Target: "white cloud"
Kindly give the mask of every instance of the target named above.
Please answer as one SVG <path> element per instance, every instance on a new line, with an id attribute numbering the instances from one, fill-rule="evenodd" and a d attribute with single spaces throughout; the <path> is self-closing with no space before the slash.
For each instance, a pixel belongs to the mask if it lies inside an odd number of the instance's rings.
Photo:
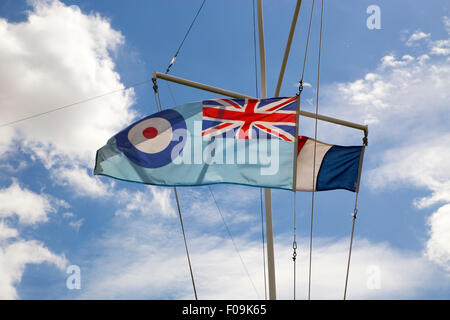
<path id="1" fill-rule="evenodd" d="M 18 231 L 15 229 L 9 227 L 2 221 L 0 221 L 0 241 L 12 238 L 16 238 L 18 235 Z"/>
<path id="2" fill-rule="evenodd" d="M 450 39 L 436 40 L 435 41 L 431 40 L 431 33 L 425 33 L 421 31 L 417 31 L 413 33 L 405 43 L 408 46 L 417 46 L 421 44 L 420 40 L 427 40 L 426 44 L 429 48 L 430 54 L 446 56 L 450 54 Z M 445 28 L 450 36 L 450 20 L 448 16 L 444 16 L 442 20 Z"/>
<path id="3" fill-rule="evenodd" d="M 179 223 L 175 216 L 169 219 L 163 215 L 148 214 L 161 211 L 145 193 L 132 193 L 137 208 L 129 214 L 134 214 L 132 219 L 117 215 L 112 227 L 92 245 L 99 254 L 92 264 L 84 267 L 87 271 L 85 279 L 93 279 L 84 282 L 84 288 L 79 297 L 90 299 L 132 299 L 136 298 L 157 299 L 193 299 L 193 293 Z M 229 238 L 224 231 L 219 214 L 207 198 L 209 194 L 204 187 L 179 193 L 184 210 L 183 216 L 199 299 L 260 299 L 264 297 L 261 243 L 252 239 L 254 229 L 259 222 L 253 218 L 245 222 L 246 228 L 238 233 L 233 232 L 235 242 L 256 287 L 256 293 Z M 439 280 L 439 271 L 419 252 L 407 252 L 392 247 L 386 243 L 376 243 L 363 239 L 355 239 L 351 268 L 348 299 L 362 299 L 421 298 L 424 290 L 433 288 Z M 313 256 L 312 299 L 342 299 L 347 261 L 349 238 L 331 239 L 315 238 Z M 278 235 L 275 242 L 278 299 L 292 299 L 292 260 L 291 237 L 287 235 Z M 297 295 L 299 299 L 306 299 L 309 258 L 306 249 L 308 239 L 298 239 L 299 246 Z M 232 225 L 235 216 L 248 215 L 248 203 L 237 204 L 243 210 L 236 210 L 233 203 L 232 207 L 223 205 L 225 212 L 235 212 L 226 216 L 227 224 Z M 123 199 L 132 195 L 128 193 Z"/>
<path id="4" fill-rule="evenodd" d="M 438 139 L 448 128 L 448 101 L 450 101 L 450 93 L 448 89 L 450 82 L 450 62 L 438 56 L 432 55 L 430 47 L 428 52 L 415 56 L 406 53 L 399 58 L 393 53 L 382 58 L 378 68 L 355 81 L 342 83 L 335 83 L 324 88 L 321 105 L 321 113 L 360 123 L 369 124 L 369 142 L 377 142 L 383 140 L 384 145 L 395 142 L 399 145 L 414 138 L 414 141 L 434 138 Z M 355 131 L 344 131 L 333 125 L 333 130 L 329 130 L 331 126 L 323 125 L 326 130 L 319 130 L 320 137 L 325 140 L 330 138 L 333 142 L 340 137 L 354 135 Z M 308 120 L 302 118 L 303 124 L 308 124 Z"/>
<path id="5" fill-rule="evenodd" d="M 6 153 L 12 149 L 14 142 L 13 140 L 15 136 L 15 132 L 14 128 L 8 127 L 2 127 L 4 128 L 0 128 L 0 158 L 3 158 L 6 154 Z M 0 93 L 0 97 L 2 96 Z"/>
<path id="6" fill-rule="evenodd" d="M 349 83 L 339 83 L 327 89 L 322 109 L 324 113 L 352 121 L 369 124 L 369 148 L 373 151 L 370 166 L 363 177 L 363 182 L 376 189 L 389 189 L 407 186 L 428 190 L 432 193 L 419 199 L 412 199 L 417 208 L 427 208 L 433 205 L 450 203 L 450 137 L 448 130 L 450 123 L 448 112 L 450 97 L 450 60 L 441 57 L 450 53 L 446 51 L 450 39 L 432 40 L 427 34 L 426 53 L 418 56 L 404 55 L 399 59 L 393 54 L 383 57 L 379 66 L 374 72 L 366 74 L 364 78 Z M 446 269 L 450 269 L 448 249 L 443 243 L 449 238 L 450 230 L 445 222 L 449 219 L 450 212 L 445 205 L 430 215 L 428 222 L 430 237 L 424 249 L 426 256 Z M 326 130 L 320 131 L 322 139 L 330 141 L 349 136 L 349 131 L 338 129 L 328 130 L 331 126 L 325 126 Z M 449 18 L 444 16 L 444 24 L 447 29 Z"/>
<path id="7" fill-rule="evenodd" d="M 450 39 L 443 39 L 445 40 L 441 40 L 433 41 L 431 44 L 431 49 L 430 53 L 432 54 L 445 56 L 450 55 Z M 443 19 L 443 23 L 448 34 L 450 35 L 450 18 L 444 15 Z"/>
<path id="8" fill-rule="evenodd" d="M 422 188 L 426 188 L 432 191 L 432 195 L 420 199 L 416 199 L 415 203 L 417 207 L 422 208 L 428 207 L 437 203 L 450 202 L 450 165 L 448 158 L 450 151 L 450 134 L 442 134 L 439 138 L 433 137 L 428 139 L 416 138 L 414 144 L 390 149 L 382 155 L 382 161 L 378 167 L 367 172 L 368 179 L 373 187 L 380 188 L 397 183 L 413 185 Z"/>
<path id="9" fill-rule="evenodd" d="M 69 226 L 71 227 L 78 232 L 83 224 L 84 220 L 84 218 L 82 218 L 78 220 L 73 220 L 69 222 Z"/>
<path id="10" fill-rule="evenodd" d="M 75 214 L 71 212 L 65 212 L 63 215 L 64 218 L 71 218 L 75 217 Z"/>
<path id="11" fill-rule="evenodd" d="M 449 272 L 450 270 L 450 204 L 446 204 L 438 209 L 428 220 L 430 237 L 427 242 L 426 249 L 426 253 L 429 258 L 433 261 L 446 268 Z"/>
<path id="12" fill-rule="evenodd" d="M 450 34 L 450 18 L 448 16 L 444 16 L 443 18 L 443 22 L 447 32 Z"/>
<path id="13" fill-rule="evenodd" d="M 106 184 L 96 177 L 89 175 L 86 168 L 82 167 L 73 167 L 69 168 L 65 167 L 60 167 L 52 170 L 51 176 L 55 182 L 61 185 L 69 185 L 74 188 L 77 194 L 92 197 L 98 197 L 107 196 L 112 194 L 111 190 L 112 184 Z"/>
<path id="14" fill-rule="evenodd" d="M 112 56 L 124 42 L 123 35 L 112 28 L 108 20 L 97 14 L 84 14 L 77 7 L 65 5 L 59 1 L 32 1 L 27 21 L 12 23 L 0 18 L 0 70 L 0 95 L 2 102 L 0 117 L 4 123 L 62 106 L 124 87 L 116 70 Z M 1 128 L 0 152 L 24 150 L 42 161 L 48 169 L 72 165 L 92 167 L 96 151 L 116 132 L 130 122 L 135 115 L 130 107 L 134 102 L 134 92 L 130 89 L 30 120 L 22 122 L 11 127 Z M 94 183 L 92 189 L 87 192 L 101 193 L 99 183 Z M 74 183 L 77 188 L 79 180 L 73 179 L 66 182 Z"/>
<path id="15" fill-rule="evenodd" d="M 425 47 L 429 52 L 416 56 L 405 54 L 399 58 L 392 54 L 383 57 L 377 69 L 367 74 L 362 78 L 351 82 L 334 84 L 325 88 L 321 107 L 322 113 L 333 115 L 352 121 L 370 124 L 370 140 L 377 139 L 392 139 L 418 137 L 429 136 L 429 130 L 446 132 L 447 127 L 448 103 L 450 99 L 450 93 L 448 89 L 450 81 L 450 66 L 447 60 L 443 60 L 438 56 L 431 56 L 433 52 L 433 47 Z M 431 42 L 434 43 L 450 41 L 450 38 Z"/>
<path id="16" fill-rule="evenodd" d="M 348 299 L 402 299 L 420 297 L 423 290 L 434 286 L 438 277 L 432 265 L 420 254 L 394 248 L 386 243 L 376 243 L 356 237 L 354 244 L 351 263 L 347 296 Z M 349 239 L 345 238 L 339 239 L 319 239 L 314 240 L 314 245 L 312 265 L 311 298 L 316 299 L 342 299 L 344 291 L 344 286 L 348 254 Z M 278 275 L 283 274 L 289 275 L 280 278 L 279 287 L 286 287 L 283 297 L 287 299 L 292 296 L 292 263 L 288 263 L 286 257 L 290 252 L 286 245 L 284 251 L 279 253 L 279 260 L 284 258 L 284 265 L 278 266 Z M 297 291 L 300 298 L 307 298 L 309 253 L 305 250 L 300 252 L 298 259 L 299 266 Z M 309 242 L 305 239 L 300 239 L 305 245 Z M 414 264 L 414 268 L 409 267 Z"/>
<path id="17" fill-rule="evenodd" d="M 26 161 L 20 160 L 22 161 L 19 161 L 16 167 L 12 164 L 7 162 L 0 164 L 0 167 L 9 173 L 16 173 L 22 170 L 28 166 L 26 165 L 28 165 Z"/>
<path id="18" fill-rule="evenodd" d="M 256 204 L 256 207 L 259 208 L 259 189 L 245 187 L 243 186 L 215 185 L 217 186 L 207 186 L 191 188 L 182 188 L 178 189 L 180 200 L 183 207 L 183 215 L 202 223 L 206 223 L 210 225 L 222 224 L 222 218 L 219 212 L 219 208 L 228 225 L 239 224 L 251 221 L 256 218 L 250 214 L 246 210 L 250 204 Z M 218 209 L 209 189 L 210 187 L 217 201 Z M 227 199 L 233 199 L 232 204 L 227 203 Z"/>
<path id="19" fill-rule="evenodd" d="M 171 198 L 172 188 L 164 188 L 153 186 L 145 186 L 146 192 L 139 191 L 131 193 L 123 189 L 117 192 L 116 200 L 120 203 L 126 203 L 126 206 L 116 211 L 116 215 L 127 217 L 135 213 L 146 215 L 152 212 L 156 212 L 160 215 L 166 217 L 175 217 L 175 211 L 173 205 L 173 199 Z"/>
<path id="20" fill-rule="evenodd" d="M 102 239 L 99 257 L 89 269 L 87 278 L 94 280 L 85 283 L 81 298 L 96 299 L 129 299 L 138 298 L 158 299 L 164 297 L 174 299 L 193 299 L 193 292 L 185 254 L 179 232 L 157 222 L 140 227 L 141 221 L 121 225 L 124 229 L 116 230 Z M 188 237 L 190 255 L 199 299 L 264 299 L 262 254 L 261 243 L 249 240 L 246 234 L 234 237 L 252 280 L 250 281 L 230 240 L 214 235 L 194 235 L 190 233 Z M 436 274 L 432 265 L 421 254 L 406 253 L 382 243 L 375 243 L 362 239 L 356 239 L 352 259 L 348 293 L 349 299 L 373 299 L 408 298 L 421 297 L 422 290 L 430 288 L 436 283 Z M 312 299 L 342 299 L 347 262 L 348 246 L 348 238 L 330 240 L 316 238 L 313 254 Z M 282 234 L 275 239 L 277 286 L 277 299 L 291 299 L 293 283 L 291 237 Z M 299 299 L 307 298 L 308 260 L 307 251 L 300 250 L 297 262 L 297 294 Z M 300 246 L 306 247 L 307 239 L 298 239 Z M 119 242 L 121 245 L 120 250 L 116 249 Z M 376 285 L 372 285 L 374 276 Z M 256 293 L 252 283 L 256 286 Z"/>
<path id="21" fill-rule="evenodd" d="M 447 61 L 435 58 L 431 59 L 427 54 L 417 57 L 408 56 L 398 59 L 391 55 L 383 58 L 379 68 L 373 72 L 367 74 L 361 79 L 346 83 L 336 83 L 325 88 L 321 108 L 321 113 L 355 122 L 369 124 L 369 141 L 374 142 L 382 141 L 402 143 L 414 137 L 414 141 L 430 136 L 432 131 L 438 140 L 441 133 L 447 131 L 448 126 L 445 120 L 448 114 L 448 102 L 450 98 L 450 93 L 448 89 L 450 81 L 450 66 Z M 336 141 L 344 132 L 346 137 L 355 136 L 355 131 L 343 131 L 335 126 L 330 131 L 330 126 L 321 124 L 326 130 L 319 130 L 321 140 Z M 304 125 L 310 123 L 305 119 L 301 119 Z"/>
<path id="22" fill-rule="evenodd" d="M 17 216 L 21 224 L 29 225 L 37 223 L 48 221 L 48 214 L 56 211 L 55 207 L 51 202 L 49 197 L 44 194 L 37 194 L 25 188 L 22 189 L 15 180 L 8 188 L 0 189 L 0 217 L 6 217 Z"/>
<path id="23" fill-rule="evenodd" d="M 450 54 L 450 40 L 438 40 L 433 43 L 433 48 L 432 46 L 430 54 L 441 55 L 445 56 Z"/>
<path id="24" fill-rule="evenodd" d="M 56 199 L 45 194 L 37 194 L 25 188 L 21 188 L 18 182 L 14 181 L 9 187 L 0 190 L 0 217 L 4 219 L 0 221 L 0 299 L 14 299 L 18 298 L 16 287 L 21 280 L 26 265 L 31 263 L 38 264 L 45 262 L 56 265 L 60 269 L 65 266 L 66 260 L 64 256 L 54 254 L 41 243 L 33 240 L 26 241 L 21 239 L 18 230 L 7 225 L 6 221 L 16 223 L 12 217 L 18 217 L 17 223 L 22 227 L 39 224 L 48 221 L 48 214 L 56 212 L 57 207 L 69 207 L 65 201 Z"/>
<path id="25" fill-rule="evenodd" d="M 408 65 L 410 62 L 414 60 L 414 58 L 413 57 L 409 55 L 405 55 L 400 58 L 402 59 L 397 60 L 394 55 L 389 55 L 384 57 L 383 56 L 382 61 L 381 68 L 392 67 L 399 67 Z M 369 80 L 371 79 L 367 79 L 365 80 Z"/>
<path id="26" fill-rule="evenodd" d="M 416 32 L 412 34 L 406 43 L 406 45 L 410 46 L 414 44 L 416 41 L 428 38 L 431 36 L 431 33 L 425 33 L 421 31 L 416 31 Z"/>
<path id="27" fill-rule="evenodd" d="M 79 231 L 85 220 L 84 218 L 79 218 L 81 219 L 76 220 L 76 215 L 72 212 L 66 212 L 61 216 L 65 219 L 69 220 L 68 223 L 68 225 L 74 229 L 75 231 L 79 232 Z"/>
<path id="28" fill-rule="evenodd" d="M 66 258 L 62 255 L 57 255 L 48 250 L 42 243 L 35 241 L 26 241 L 20 240 L 0 247 L 0 299 L 15 299 L 19 298 L 17 293 L 16 286 L 20 282 L 26 266 L 28 264 L 38 264 L 46 262 L 54 265 L 63 270 L 67 263 Z"/>

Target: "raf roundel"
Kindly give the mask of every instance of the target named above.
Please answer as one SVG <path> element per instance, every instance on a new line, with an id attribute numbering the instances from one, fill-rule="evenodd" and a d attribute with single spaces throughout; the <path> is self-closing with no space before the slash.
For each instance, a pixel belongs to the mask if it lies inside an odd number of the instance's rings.
<path id="1" fill-rule="evenodd" d="M 115 136 L 118 149 L 126 155 L 131 161 L 140 166 L 147 168 L 158 168 L 168 164 L 181 153 L 185 143 L 186 137 L 186 124 L 184 118 L 176 111 L 172 109 L 167 109 L 140 120 L 119 133 Z"/>

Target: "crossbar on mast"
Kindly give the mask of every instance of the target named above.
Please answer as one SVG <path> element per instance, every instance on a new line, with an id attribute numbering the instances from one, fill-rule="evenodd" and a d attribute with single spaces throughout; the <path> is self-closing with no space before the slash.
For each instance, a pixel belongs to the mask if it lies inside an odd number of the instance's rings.
<path id="1" fill-rule="evenodd" d="M 178 77 L 173 76 L 162 73 L 155 71 L 153 74 L 153 79 L 161 79 L 184 85 L 203 90 L 215 93 L 234 98 L 241 99 L 257 99 L 257 98 L 239 93 L 215 87 L 196 82 Z M 368 126 L 340 119 L 318 114 L 316 119 L 323 121 L 332 123 L 356 129 L 363 131 L 366 137 L 368 134 Z M 315 113 L 302 110 L 300 110 L 299 115 L 315 119 L 316 115 Z"/>
<path id="2" fill-rule="evenodd" d="M 166 74 L 154 71 L 152 80 L 157 78 L 188 86 L 207 91 L 238 99 L 256 99 L 256 98 L 239 93 L 211 86 L 185 79 Z"/>

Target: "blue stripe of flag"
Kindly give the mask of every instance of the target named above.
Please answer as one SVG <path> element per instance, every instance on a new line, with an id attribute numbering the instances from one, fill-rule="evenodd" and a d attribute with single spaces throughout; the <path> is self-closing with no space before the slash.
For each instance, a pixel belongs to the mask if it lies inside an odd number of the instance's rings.
<path id="1" fill-rule="evenodd" d="M 321 191 L 337 189 L 344 189 L 355 192 L 357 187 L 359 172 L 360 161 L 362 150 L 362 146 L 341 146 L 333 145 L 325 155 L 318 173 L 317 179 L 316 190 Z"/>

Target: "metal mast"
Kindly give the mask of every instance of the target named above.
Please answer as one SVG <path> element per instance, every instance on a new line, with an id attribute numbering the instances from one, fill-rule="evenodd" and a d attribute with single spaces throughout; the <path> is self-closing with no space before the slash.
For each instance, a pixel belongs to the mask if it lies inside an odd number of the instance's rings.
<path id="1" fill-rule="evenodd" d="M 275 275 L 274 252 L 273 234 L 272 211 L 271 190 L 267 188 L 264 189 L 265 201 L 266 225 L 267 253 L 269 292 L 269 300 L 276 300 L 276 286 Z M 266 74 L 265 55 L 264 32 L 263 19 L 262 4 L 262 0 L 257 0 L 258 33 L 259 37 L 260 70 L 261 98 L 266 98 Z"/>

